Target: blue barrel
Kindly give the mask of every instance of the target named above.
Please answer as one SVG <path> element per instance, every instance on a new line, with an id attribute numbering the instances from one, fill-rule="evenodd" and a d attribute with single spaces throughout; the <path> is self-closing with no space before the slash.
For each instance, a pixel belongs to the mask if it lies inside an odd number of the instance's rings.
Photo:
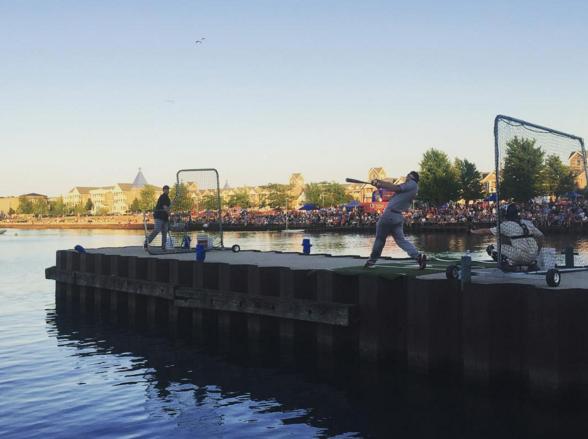
<path id="1" fill-rule="evenodd" d="M 310 239 L 306 238 L 304 238 L 302 242 L 303 252 L 305 254 L 310 254 L 312 245 L 310 242 Z"/>
<path id="2" fill-rule="evenodd" d="M 203 244 L 198 244 L 195 249 L 196 257 L 196 261 L 201 262 L 202 262 L 205 260 L 206 254 L 206 250 Z"/>

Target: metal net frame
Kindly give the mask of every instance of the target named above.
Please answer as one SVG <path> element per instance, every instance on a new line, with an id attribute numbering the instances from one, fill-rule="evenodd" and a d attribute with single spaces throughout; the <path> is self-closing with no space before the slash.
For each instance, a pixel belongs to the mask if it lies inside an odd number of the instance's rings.
<path id="1" fill-rule="evenodd" d="M 224 237 L 222 219 L 222 210 L 219 173 L 215 168 L 200 168 L 198 169 L 182 169 L 176 172 L 176 182 L 170 191 L 171 205 L 169 211 L 168 233 L 165 246 L 166 252 L 185 253 L 193 251 L 199 241 L 207 243 L 207 249 L 224 249 Z M 147 249 L 150 254 L 159 254 L 163 250 L 158 250 L 159 245 L 148 245 Z M 151 213 L 145 213 L 144 218 L 146 237 L 148 234 L 147 223 Z M 154 239 L 159 242 L 161 235 Z"/>
<path id="2" fill-rule="evenodd" d="M 170 234 L 172 238 L 173 246 L 176 251 L 189 251 L 196 246 L 198 236 L 206 235 L 211 242 L 207 248 L 212 249 L 224 249 L 224 237 L 222 221 L 222 205 L 219 172 L 214 168 L 199 168 L 197 169 L 182 169 L 176 172 L 176 183 L 173 189 L 174 193 L 170 211 Z"/>
<path id="3" fill-rule="evenodd" d="M 571 172 L 575 172 L 577 177 L 584 173 L 584 178 L 588 178 L 587 167 L 587 158 L 583 139 L 578 136 L 505 115 L 497 115 L 494 122 L 495 162 L 496 184 L 496 204 L 497 246 L 498 266 L 501 267 L 502 253 L 502 240 L 500 232 L 501 219 L 500 210 L 500 202 L 504 193 L 503 183 L 506 152 L 509 143 L 519 138 L 519 141 L 530 140 L 533 146 L 541 148 L 545 158 L 552 156 L 557 157 Z M 570 166 L 570 159 L 574 158 L 575 167 Z M 524 185 L 526 181 L 518 181 L 515 183 Z M 580 153 L 581 157 L 575 156 L 574 153 Z M 543 193 L 548 196 L 553 194 Z"/>

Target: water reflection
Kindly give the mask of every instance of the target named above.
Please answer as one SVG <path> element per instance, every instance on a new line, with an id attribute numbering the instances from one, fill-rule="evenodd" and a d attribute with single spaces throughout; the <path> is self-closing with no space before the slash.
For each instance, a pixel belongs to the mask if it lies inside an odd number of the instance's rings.
<path id="1" fill-rule="evenodd" d="M 513 394 L 513 389 L 503 389 L 491 395 L 450 382 L 438 383 L 391 369 L 375 372 L 339 362 L 326 371 L 311 367 L 318 361 L 298 355 L 284 367 L 284 359 L 270 355 L 254 358 L 220 352 L 218 348 L 195 346 L 98 322 L 82 322 L 70 316 L 55 314 L 54 282 L 43 279 L 44 269 L 55 263 L 55 251 L 80 244 L 87 248 L 141 244 L 141 232 L 118 231 L 58 230 L 37 231 L 9 230 L 0 240 L 0 437 L 219 437 L 275 436 L 320 437 L 339 435 L 343 437 L 482 437 L 571 436 L 574 431 L 585 431 L 583 407 L 543 405 Z M 429 234 L 409 236 L 419 247 L 431 253 L 448 252 L 462 253 L 468 247 L 482 255 L 488 240 L 465 235 Z M 299 251 L 304 234 L 258 233 L 226 233 L 226 244 L 239 243 L 244 248 Z M 311 235 L 314 252 L 368 255 L 373 241 L 372 235 L 322 235 Z M 584 237 L 572 237 L 576 247 L 588 255 L 588 240 Z M 561 235 L 547 238 L 551 246 L 561 248 Z M 390 240 L 384 254 L 399 255 L 399 251 Z"/>
<path id="2" fill-rule="evenodd" d="M 347 254 L 356 254 L 368 257 L 375 237 L 370 234 L 332 234 L 328 233 L 316 234 L 306 234 L 302 233 L 286 234 L 278 232 L 226 232 L 225 237 L 225 244 L 239 243 L 242 249 L 250 249 L 292 251 L 301 251 L 301 244 L 304 237 L 310 238 L 313 244 L 312 251 L 316 253 L 328 253 L 340 255 Z M 492 236 L 469 235 L 464 233 L 422 233 L 424 234 L 408 235 L 408 239 L 412 241 L 419 250 L 434 254 L 448 252 L 455 255 L 462 254 L 469 250 L 474 257 L 487 258 L 485 248 L 495 242 Z M 579 235 L 566 235 L 558 234 L 545 237 L 545 246 L 562 249 L 570 245 L 586 257 L 588 253 L 588 237 Z M 402 257 L 407 256 L 395 244 L 392 238 L 388 238 L 383 254 L 387 256 Z"/>
<path id="3" fill-rule="evenodd" d="M 198 346 L 181 340 L 171 340 L 107 325 L 86 323 L 49 311 L 47 315 L 48 330 L 66 350 L 94 375 L 103 375 L 102 385 L 126 387 L 127 391 L 117 394 L 114 401 L 122 416 L 126 416 L 126 405 L 131 406 L 141 399 L 148 419 L 169 421 L 164 425 L 157 423 L 138 427 L 138 434 L 158 436 L 164 433 L 173 419 L 173 437 L 256 437 L 261 436 L 330 437 L 532 437 L 571 433 L 584 426 L 582 410 L 568 405 L 532 401 L 508 388 L 485 391 L 479 388 L 467 389 L 461 382 L 449 380 L 441 381 L 409 374 L 393 369 L 374 369 L 337 364 L 327 369 L 301 367 L 303 362 L 314 363 L 315 359 L 309 357 L 297 362 L 298 366 L 284 366 L 283 361 L 273 353 L 256 362 L 244 355 L 232 353 L 221 355 L 215 348 Z"/>

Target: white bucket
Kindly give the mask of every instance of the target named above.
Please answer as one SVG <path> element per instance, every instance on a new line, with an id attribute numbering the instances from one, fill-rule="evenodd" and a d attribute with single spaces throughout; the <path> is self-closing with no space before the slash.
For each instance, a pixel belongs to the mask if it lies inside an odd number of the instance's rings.
<path id="1" fill-rule="evenodd" d="M 199 244 L 203 245 L 205 249 L 210 249 L 212 246 L 212 240 L 208 235 L 204 234 L 198 234 L 196 238 L 196 245 L 200 245 Z"/>

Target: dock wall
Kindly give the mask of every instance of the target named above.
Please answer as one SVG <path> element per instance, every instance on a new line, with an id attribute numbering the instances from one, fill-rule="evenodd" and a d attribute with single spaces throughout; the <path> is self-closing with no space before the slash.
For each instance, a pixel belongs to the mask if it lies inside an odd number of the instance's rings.
<path id="1" fill-rule="evenodd" d="M 315 353 L 320 362 L 344 361 L 364 364 L 393 365 L 428 374 L 450 375 L 484 384 L 505 383 L 540 391 L 588 393 L 588 295 L 585 290 L 552 290 L 513 284 L 488 285 L 468 284 L 462 288 L 459 282 L 402 277 L 391 280 L 369 274 L 346 275 L 326 270 L 299 270 L 280 267 L 265 267 L 152 258 L 57 251 L 56 266 L 46 269 L 46 278 L 56 280 L 56 304 L 58 312 L 78 313 L 126 324 L 133 328 L 164 332 L 174 337 L 189 337 L 200 342 L 214 341 L 228 349 L 236 343 L 254 353 L 277 347 L 284 356 L 297 356 L 301 349 Z"/>

